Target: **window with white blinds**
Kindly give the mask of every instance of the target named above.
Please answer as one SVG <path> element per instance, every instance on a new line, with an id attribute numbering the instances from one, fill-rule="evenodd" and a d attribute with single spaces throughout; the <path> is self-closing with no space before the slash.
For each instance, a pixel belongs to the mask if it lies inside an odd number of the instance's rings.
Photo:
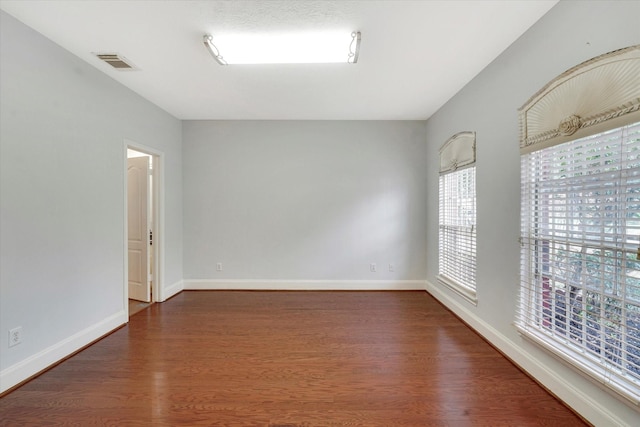
<path id="1" fill-rule="evenodd" d="M 640 122 L 624 127 L 525 154 L 521 158 L 521 299 L 516 322 L 520 331 L 634 402 L 640 403 L 640 126 Z"/>
<path id="2" fill-rule="evenodd" d="M 439 280 L 471 300 L 475 301 L 476 275 L 476 186 L 475 177 L 476 167 L 470 167 L 441 175 L 439 181 Z"/>

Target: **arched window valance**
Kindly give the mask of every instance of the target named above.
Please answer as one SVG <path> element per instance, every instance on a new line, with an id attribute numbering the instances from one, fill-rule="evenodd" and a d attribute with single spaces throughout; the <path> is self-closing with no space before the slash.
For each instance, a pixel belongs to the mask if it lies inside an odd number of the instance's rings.
<path id="1" fill-rule="evenodd" d="M 519 117 L 521 133 L 520 142 L 521 153 L 526 153 L 549 147 L 578 138 L 623 126 L 640 120 L 640 45 L 635 45 L 596 57 L 568 70 L 549 83 L 530 99 L 519 111 Z"/>
<path id="2" fill-rule="evenodd" d="M 476 160 L 476 136 L 475 132 L 465 131 L 456 134 L 446 141 L 440 149 L 440 174 L 452 172 L 458 169 L 474 165 Z"/>

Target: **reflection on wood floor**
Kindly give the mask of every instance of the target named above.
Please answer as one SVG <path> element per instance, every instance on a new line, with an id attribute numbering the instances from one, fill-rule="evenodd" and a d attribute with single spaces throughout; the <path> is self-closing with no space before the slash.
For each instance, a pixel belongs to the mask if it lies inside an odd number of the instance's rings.
<path id="1" fill-rule="evenodd" d="M 384 292 L 262 292 L 184 291 L 165 303 L 157 303 L 130 319 L 127 325 L 0 399 L 1 425 L 246 426 L 286 426 L 290 427 L 333 426 L 389 427 L 394 426 L 585 426 L 583 421 L 501 355 L 424 291 Z"/>
<path id="2" fill-rule="evenodd" d="M 129 317 L 130 317 L 139 312 L 143 310 L 151 305 L 151 303 L 144 302 L 131 299 L 129 299 Z"/>

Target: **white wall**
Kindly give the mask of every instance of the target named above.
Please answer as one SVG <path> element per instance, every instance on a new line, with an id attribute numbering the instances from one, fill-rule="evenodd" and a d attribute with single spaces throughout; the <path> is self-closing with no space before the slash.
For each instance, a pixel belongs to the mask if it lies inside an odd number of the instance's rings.
<path id="1" fill-rule="evenodd" d="M 517 109 L 548 82 L 569 68 L 598 55 L 640 42 L 638 19 L 640 15 L 640 2 L 604 1 L 562 1 L 432 117 L 427 121 L 428 161 L 428 217 L 427 276 L 430 290 L 450 307 L 489 338 L 502 350 L 535 375 L 551 390 L 597 425 L 638 425 L 639 411 L 620 401 L 519 336 L 512 325 L 519 285 L 519 185 L 520 175 Z M 477 284 L 478 307 L 471 305 L 437 283 L 438 187 L 437 149 L 453 134 L 465 130 L 477 131 L 477 153 L 478 261 Z"/>
<path id="2" fill-rule="evenodd" d="M 317 280 L 331 287 L 338 281 L 423 281 L 426 274 L 425 264 L 426 188 L 424 122 L 344 121 L 188 121 L 183 123 L 184 189 L 184 279 L 227 282 L 231 280 Z M 370 273 L 370 263 L 377 263 L 378 273 Z M 216 272 L 216 262 L 223 262 L 223 272 Z M 395 272 L 389 272 L 388 263 L 395 264 Z"/>
<path id="3" fill-rule="evenodd" d="M 8 388 L 127 320 L 123 301 L 124 255 L 124 138 L 161 150 L 166 155 L 165 176 L 165 287 L 182 280 L 182 192 L 181 122 L 153 105 L 5 13 L 0 11 L 0 186 L 1 213 L 0 225 L 0 391 Z M 8 348 L 8 330 L 18 326 L 23 328 L 23 343 Z"/>

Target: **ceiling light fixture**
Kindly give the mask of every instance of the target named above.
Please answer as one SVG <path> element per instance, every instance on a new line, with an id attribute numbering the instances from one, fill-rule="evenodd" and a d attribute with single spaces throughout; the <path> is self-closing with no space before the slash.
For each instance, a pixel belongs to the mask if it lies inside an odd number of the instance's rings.
<path id="1" fill-rule="evenodd" d="M 218 35 L 215 39 L 209 34 L 204 35 L 203 42 L 216 61 L 222 65 L 251 64 L 294 64 L 317 63 L 348 63 L 355 64 L 358 60 L 361 36 L 359 31 L 341 33 L 337 32 L 327 33 L 277 34 L 260 35 L 256 34 L 236 35 Z"/>

